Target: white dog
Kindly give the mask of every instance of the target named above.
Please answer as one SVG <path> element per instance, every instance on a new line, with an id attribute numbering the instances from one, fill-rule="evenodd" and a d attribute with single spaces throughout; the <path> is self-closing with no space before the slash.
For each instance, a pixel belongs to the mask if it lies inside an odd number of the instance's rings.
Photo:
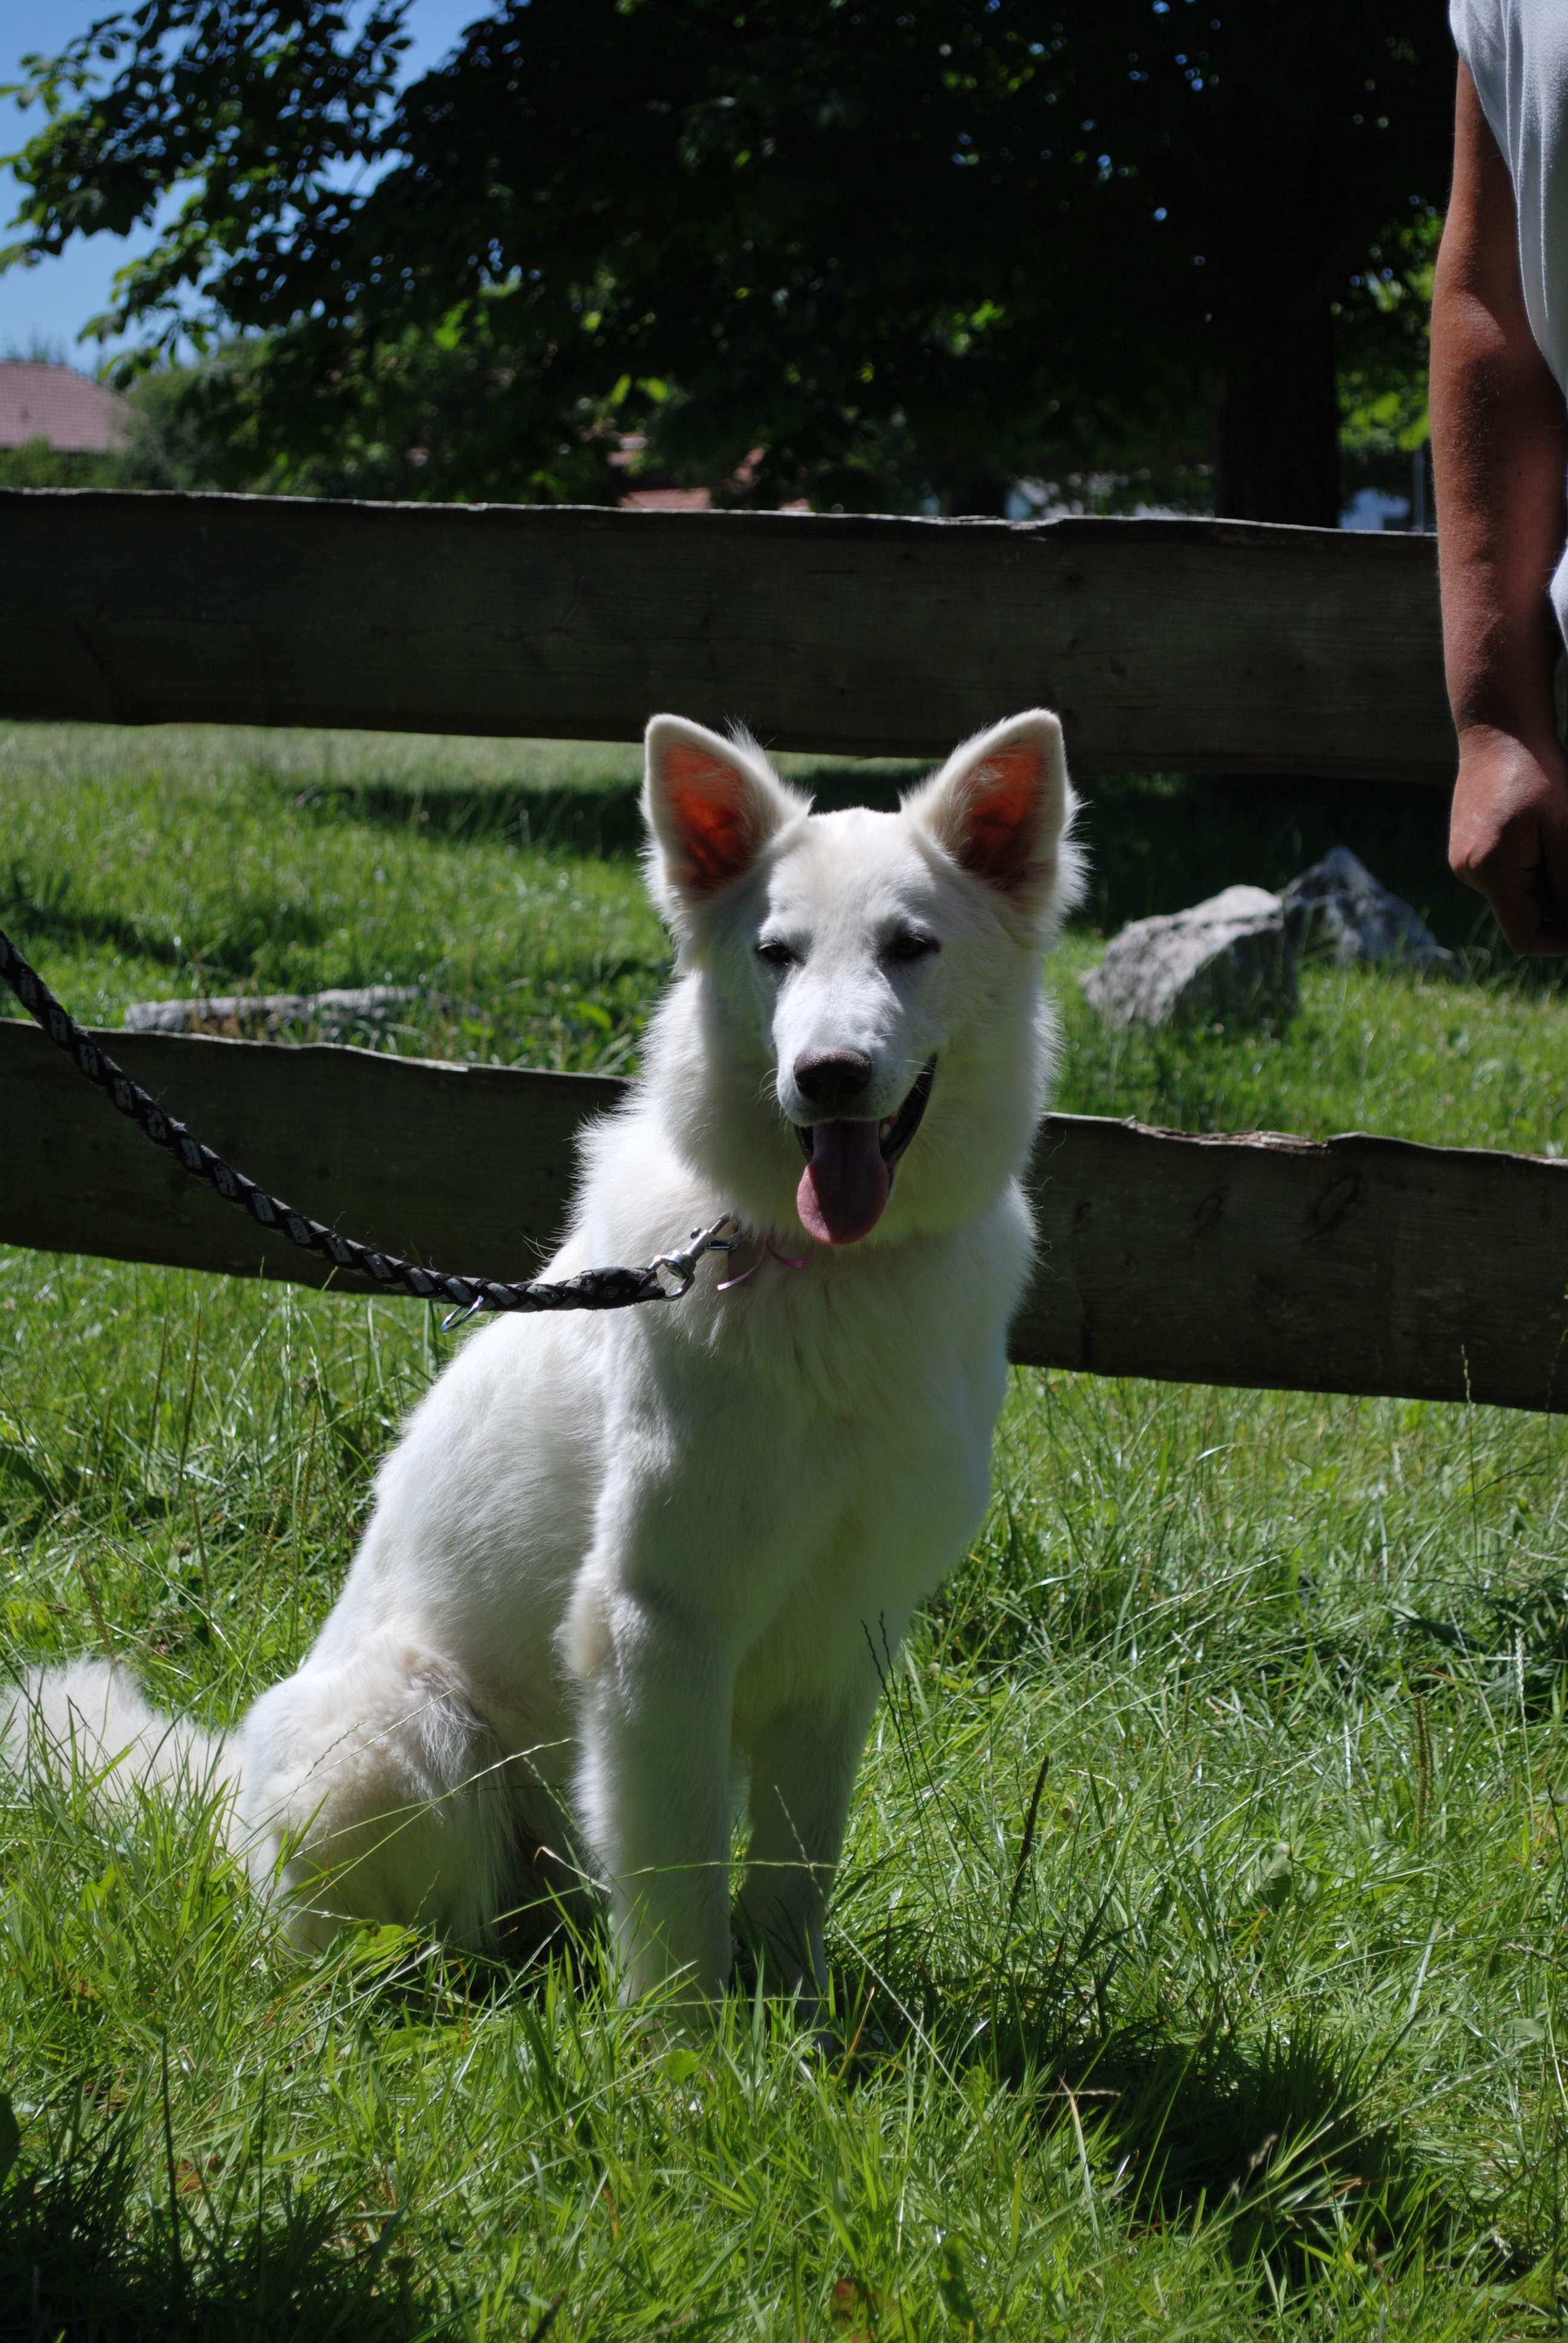
<path id="1" fill-rule="evenodd" d="M 648 880 L 678 940 L 678 976 L 650 1032 L 644 1081 L 586 1140 L 580 1201 L 551 1276 L 605 1263 L 638 1264 L 729 1212 L 742 1223 L 743 1249 L 711 1260 L 685 1300 L 611 1313 L 503 1317 L 472 1338 L 423 1400 L 379 1476 L 373 1515 L 337 1604 L 297 1673 L 262 1695 L 226 1745 L 153 1717 L 128 1680 L 96 1662 L 50 1672 L 12 1710 L 13 1752 L 33 1705 L 47 1733 L 147 1775 L 211 1757 L 230 1781 L 258 1885 L 283 1885 L 294 1935 L 317 1944 L 347 1916 L 430 1927 L 475 1947 L 588 1858 L 606 1882 L 625 1986 L 719 1994 L 732 1963 L 729 1862 L 734 1803 L 746 1785 L 751 1829 L 739 1916 L 772 1980 L 809 1990 L 821 1977 L 823 1911 L 879 1680 L 918 1602 L 959 1559 L 987 1503 L 990 1443 L 1004 1389 L 1005 1333 L 1031 1262 L 1031 1221 L 1019 1181 L 1041 1106 L 1052 1047 L 1039 960 L 1076 887 L 1070 790 L 1056 719 L 1032 710 L 973 739 L 892 815 L 863 809 L 813 816 L 755 747 L 667 715 L 648 728 Z"/>

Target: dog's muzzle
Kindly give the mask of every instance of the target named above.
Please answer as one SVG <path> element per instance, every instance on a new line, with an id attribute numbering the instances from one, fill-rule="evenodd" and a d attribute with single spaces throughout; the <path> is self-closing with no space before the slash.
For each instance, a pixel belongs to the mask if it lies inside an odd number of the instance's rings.
<path id="1" fill-rule="evenodd" d="M 930 1095 L 935 1068 L 934 1059 L 928 1063 L 895 1114 L 879 1121 L 851 1116 L 827 1118 L 808 1127 L 794 1126 L 807 1162 L 797 1191 L 797 1210 L 803 1226 L 816 1242 L 835 1246 L 853 1244 L 868 1234 L 880 1218 L 890 1196 L 896 1166 L 918 1130 Z"/>
<path id="2" fill-rule="evenodd" d="M 882 1120 L 878 1126 L 879 1152 L 890 1172 L 910 1145 L 923 1118 L 934 1081 L 936 1061 L 934 1057 L 929 1061 L 896 1113 Z M 815 1150 L 815 1124 L 791 1124 L 805 1160 L 810 1162 Z"/>

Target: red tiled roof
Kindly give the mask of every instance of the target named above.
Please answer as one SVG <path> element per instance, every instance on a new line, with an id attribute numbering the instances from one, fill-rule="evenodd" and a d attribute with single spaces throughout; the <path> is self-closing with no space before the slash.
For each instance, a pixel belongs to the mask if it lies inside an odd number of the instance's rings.
<path id="1" fill-rule="evenodd" d="M 0 360 L 0 448 L 13 448 L 41 437 L 59 451 L 101 453 L 117 450 L 128 434 L 128 404 L 114 391 L 65 366 L 22 360 Z"/>
<path id="2" fill-rule="evenodd" d="M 642 510 L 706 510 L 710 508 L 710 491 L 706 487 L 691 488 L 656 488 L 630 491 L 618 499 L 621 508 Z"/>

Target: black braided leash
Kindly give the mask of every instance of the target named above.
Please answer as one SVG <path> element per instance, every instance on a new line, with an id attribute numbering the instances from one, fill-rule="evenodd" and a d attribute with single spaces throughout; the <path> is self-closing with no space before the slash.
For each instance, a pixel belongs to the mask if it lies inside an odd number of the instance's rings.
<path id="1" fill-rule="evenodd" d="M 289 1206 L 228 1165 L 123 1071 L 74 1020 L 13 942 L 0 930 L 0 973 L 32 1017 L 121 1113 L 135 1121 L 155 1144 L 173 1151 L 186 1170 L 243 1209 L 261 1226 L 278 1231 L 297 1245 L 393 1291 L 455 1305 L 447 1326 L 478 1311 L 521 1312 L 618 1309 L 654 1301 L 680 1299 L 690 1288 L 698 1262 L 707 1251 L 729 1251 L 739 1229 L 733 1214 L 692 1232 L 687 1246 L 658 1256 L 646 1267 L 594 1269 L 558 1282 L 530 1281 L 514 1283 L 447 1275 L 359 1243 Z"/>

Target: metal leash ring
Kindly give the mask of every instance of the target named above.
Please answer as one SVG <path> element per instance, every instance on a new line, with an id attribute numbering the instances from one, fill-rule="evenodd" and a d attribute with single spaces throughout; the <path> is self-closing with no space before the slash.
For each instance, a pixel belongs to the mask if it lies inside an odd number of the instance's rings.
<path id="1" fill-rule="evenodd" d="M 693 1228 L 686 1248 L 656 1255 L 648 1267 L 658 1280 L 665 1299 L 682 1299 L 692 1284 L 699 1261 L 709 1252 L 728 1252 L 735 1249 L 740 1240 L 738 1216 L 727 1212 L 708 1228 Z M 733 1229 L 734 1234 L 720 1233 Z"/>

